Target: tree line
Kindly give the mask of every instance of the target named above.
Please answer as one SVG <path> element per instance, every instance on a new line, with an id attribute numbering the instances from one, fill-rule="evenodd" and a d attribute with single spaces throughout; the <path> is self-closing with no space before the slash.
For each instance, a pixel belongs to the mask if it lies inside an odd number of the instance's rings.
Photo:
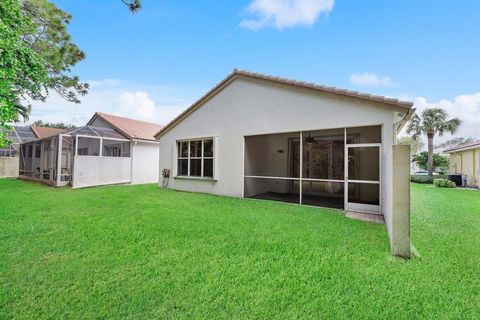
<path id="1" fill-rule="evenodd" d="M 0 0 L 0 147 L 9 144 L 7 131 L 12 129 L 9 124 L 27 119 L 31 111 L 31 101 L 45 101 L 52 90 L 67 101 L 74 103 L 80 103 L 80 97 L 88 93 L 89 86 L 87 82 L 82 82 L 78 76 L 71 74 L 71 69 L 87 55 L 73 42 L 67 28 L 73 17 L 59 8 L 48 0 Z M 140 0 L 121 0 L 133 13 L 138 11 L 141 7 Z"/>

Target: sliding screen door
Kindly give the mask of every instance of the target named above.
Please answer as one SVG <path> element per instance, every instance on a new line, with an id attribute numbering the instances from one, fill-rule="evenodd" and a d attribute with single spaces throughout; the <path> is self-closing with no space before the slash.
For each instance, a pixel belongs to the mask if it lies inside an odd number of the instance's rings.
<path id="1" fill-rule="evenodd" d="M 347 210 L 374 213 L 380 213 L 380 149 L 381 144 L 348 144 L 346 148 L 348 157 L 346 163 L 347 172 L 346 181 L 347 190 L 345 192 L 347 200 L 346 202 Z"/>

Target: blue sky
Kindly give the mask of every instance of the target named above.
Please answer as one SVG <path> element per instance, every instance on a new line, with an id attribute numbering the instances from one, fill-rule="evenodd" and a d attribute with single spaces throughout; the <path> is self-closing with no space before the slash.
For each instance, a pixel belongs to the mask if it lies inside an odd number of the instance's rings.
<path id="1" fill-rule="evenodd" d="M 94 110 L 117 113 L 164 123 L 180 112 L 235 68 L 242 69 L 395 97 L 414 101 L 419 109 L 432 105 L 444 106 L 451 114 L 473 119 L 471 123 L 467 121 L 465 135 L 475 135 L 474 125 L 480 125 L 480 1 L 440 1 L 404 0 L 394 1 L 274 0 L 204 1 L 142 0 L 143 8 L 136 14 L 131 14 L 120 0 L 55 0 L 56 4 L 74 17 L 69 29 L 74 41 L 86 52 L 87 58 L 73 70 L 84 80 L 92 81 L 92 89 L 82 106 L 73 106 L 53 96 L 47 103 L 34 105 L 32 119 L 56 120 L 82 124 Z"/>

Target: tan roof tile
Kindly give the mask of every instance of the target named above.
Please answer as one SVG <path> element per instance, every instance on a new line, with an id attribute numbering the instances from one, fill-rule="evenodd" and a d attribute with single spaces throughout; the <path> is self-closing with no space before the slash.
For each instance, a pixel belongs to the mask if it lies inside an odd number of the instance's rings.
<path id="1" fill-rule="evenodd" d="M 480 140 L 476 141 L 475 141 L 468 143 L 456 146 L 456 147 L 449 148 L 443 151 L 445 153 L 451 153 L 451 152 L 467 150 L 473 149 L 480 148 Z"/>
<path id="2" fill-rule="evenodd" d="M 38 138 L 43 138 L 51 136 L 62 133 L 67 131 L 68 130 L 55 128 L 36 126 L 31 126 L 31 128 L 34 133 L 37 137 Z"/>
<path id="3" fill-rule="evenodd" d="M 115 115 L 100 112 L 96 112 L 95 115 L 99 117 L 105 121 L 109 123 L 116 129 L 131 139 L 150 140 L 155 141 L 154 135 L 164 127 L 161 125 L 149 122 L 132 119 Z"/>

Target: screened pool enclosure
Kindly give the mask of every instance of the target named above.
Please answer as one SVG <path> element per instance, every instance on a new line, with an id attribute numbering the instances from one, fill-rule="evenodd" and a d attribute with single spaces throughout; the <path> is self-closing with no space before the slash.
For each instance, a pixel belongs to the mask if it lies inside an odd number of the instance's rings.
<path id="1" fill-rule="evenodd" d="M 65 133 L 31 141 L 20 145 L 20 157 L 19 174 L 21 178 L 40 181 L 56 187 L 74 183 L 76 179 L 80 179 L 97 175 L 96 181 L 103 178 L 110 182 L 108 172 L 109 164 L 115 165 L 119 162 L 114 158 L 124 158 L 127 164 L 130 162 L 131 144 L 129 140 L 113 129 L 88 126 L 84 126 Z M 126 171 L 128 166 L 123 165 L 120 170 Z M 109 170 L 117 170 L 115 167 Z"/>
<path id="2" fill-rule="evenodd" d="M 12 126 L 10 131 L 3 128 L 1 129 L 3 132 L 8 134 L 8 140 L 11 141 L 11 144 L 0 149 L 0 157 L 17 157 L 19 154 L 19 149 L 20 143 L 33 140 L 37 138 L 30 126 Z"/>
<path id="3" fill-rule="evenodd" d="M 371 126 L 369 127 L 345 128 L 284 133 L 250 136 L 245 137 L 245 159 L 244 196 L 246 197 L 349 210 L 374 213 L 380 213 L 381 201 L 381 126 Z"/>

